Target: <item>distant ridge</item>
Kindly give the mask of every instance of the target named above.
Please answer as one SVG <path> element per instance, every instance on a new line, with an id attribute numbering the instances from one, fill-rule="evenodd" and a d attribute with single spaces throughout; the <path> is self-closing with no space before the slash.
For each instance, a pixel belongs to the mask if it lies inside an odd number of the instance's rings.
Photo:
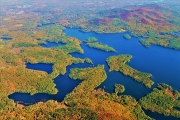
<path id="1" fill-rule="evenodd" d="M 109 25 L 113 27 L 112 22 L 116 28 L 116 25 L 117 27 L 116 21 L 119 20 L 122 22 L 118 24 L 123 28 L 124 28 L 129 31 L 139 31 L 145 33 L 149 31 L 162 32 L 169 32 L 173 30 L 173 31 L 177 31 L 180 27 L 179 23 L 180 19 L 180 13 L 179 13 L 176 11 L 174 11 L 165 6 L 158 4 L 150 4 L 146 5 L 138 5 L 128 6 L 121 8 L 116 8 L 108 10 L 101 11 L 95 14 L 93 18 L 87 19 L 87 21 L 82 24 L 87 24 L 87 26 L 101 26 L 103 25 L 108 27 Z M 80 25 L 81 25 L 80 21 L 78 24 L 80 23 Z"/>

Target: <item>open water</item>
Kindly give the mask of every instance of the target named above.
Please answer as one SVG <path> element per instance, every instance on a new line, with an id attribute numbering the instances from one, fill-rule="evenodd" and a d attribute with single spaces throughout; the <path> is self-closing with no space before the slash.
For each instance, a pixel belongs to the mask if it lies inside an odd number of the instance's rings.
<path id="1" fill-rule="evenodd" d="M 84 54 L 72 53 L 72 56 L 82 58 L 88 57 L 92 60 L 95 67 L 99 64 L 104 64 L 107 75 L 107 79 L 99 86 L 96 88 L 103 88 L 107 92 L 114 93 L 114 84 L 123 84 L 127 90 L 122 94 L 130 95 L 137 99 L 137 100 L 144 96 L 150 92 L 151 92 L 153 88 L 157 86 L 157 84 L 163 82 L 172 86 L 176 90 L 180 91 L 180 51 L 153 45 L 149 48 L 145 48 L 144 46 L 139 43 L 138 38 L 132 38 L 129 40 L 127 40 L 122 36 L 126 33 L 104 34 L 99 34 L 92 32 L 85 33 L 81 32 L 77 29 L 72 29 L 68 28 L 64 31 L 68 37 L 69 36 L 75 37 L 81 40 L 85 40 L 89 37 L 96 37 L 100 43 L 106 44 L 114 48 L 117 52 L 106 52 L 101 50 L 93 49 L 95 48 L 90 48 L 83 43 L 81 46 L 84 50 Z M 42 93 L 37 94 L 31 97 L 28 93 L 14 93 L 8 97 L 23 104 L 28 105 L 36 103 L 40 101 L 46 101 L 51 99 L 56 100 L 60 102 L 62 101 L 66 94 L 70 93 L 81 81 L 79 80 L 71 80 L 68 76 L 70 69 L 78 67 L 82 68 L 91 66 L 88 64 L 80 64 L 76 65 L 68 66 L 66 75 L 63 76 L 61 75 L 56 78 L 55 79 L 56 88 L 60 91 L 55 95 L 50 95 Z M 153 75 L 152 79 L 155 83 L 151 89 L 146 88 L 140 83 L 136 82 L 130 77 L 126 76 L 119 72 L 108 72 L 109 68 L 106 62 L 107 58 L 113 55 L 118 55 L 120 54 L 129 54 L 133 56 L 132 60 L 127 64 L 136 69 L 143 72 L 151 73 Z M 32 69 L 45 71 L 48 73 L 52 73 L 52 65 L 48 65 L 40 63 L 35 65 L 31 64 L 27 64 L 27 68 Z M 177 120 L 173 117 L 165 117 L 162 115 L 157 114 L 149 111 L 145 111 L 147 115 L 148 115 L 156 119 L 171 120 Z M 59 45 L 55 43 L 49 43 L 48 41 L 46 45 L 40 45 L 43 47 L 53 47 Z"/>

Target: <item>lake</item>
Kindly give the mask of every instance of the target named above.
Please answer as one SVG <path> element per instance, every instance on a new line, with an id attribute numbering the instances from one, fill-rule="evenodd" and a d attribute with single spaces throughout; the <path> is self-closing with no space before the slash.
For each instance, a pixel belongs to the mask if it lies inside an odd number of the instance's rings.
<path id="1" fill-rule="evenodd" d="M 54 64 L 45 64 L 41 63 L 35 64 L 27 63 L 26 66 L 28 69 L 39 70 L 47 72 L 49 75 L 52 71 L 52 65 Z"/>
<path id="2" fill-rule="evenodd" d="M 91 65 L 86 63 L 84 64 L 80 64 L 76 65 L 74 64 L 70 66 L 67 67 L 67 73 L 63 76 L 64 75 L 59 75 L 58 77 L 54 79 L 54 81 L 59 92 L 55 95 L 51 95 L 44 93 L 39 93 L 32 96 L 28 93 L 15 93 L 8 96 L 11 100 L 12 99 L 17 102 L 26 106 L 34 104 L 38 102 L 41 102 L 49 100 L 55 100 L 59 102 L 60 102 L 64 99 L 65 95 L 71 92 L 81 81 L 82 80 L 74 80 L 70 79 L 68 75 L 70 71 L 70 69 L 78 67 L 79 68 L 91 67 L 89 66 Z M 49 72 L 48 71 L 52 70 L 52 65 L 50 64 L 43 64 L 44 63 L 38 64 L 32 64 L 28 63 L 26 66 L 28 69 L 32 69 L 33 66 L 36 71 L 38 67 L 38 70 Z M 47 71 L 47 68 L 44 66 L 46 66 L 50 69 Z"/>
<path id="3" fill-rule="evenodd" d="M 1 37 L 0 39 L 4 41 L 8 41 L 13 39 L 12 38 L 6 37 Z"/>
<path id="4" fill-rule="evenodd" d="M 117 52 L 106 52 L 101 50 L 93 49 L 95 48 L 90 48 L 84 44 L 80 45 L 84 50 L 84 54 L 72 53 L 72 56 L 82 58 L 88 57 L 92 60 L 95 66 L 99 64 L 104 64 L 107 75 L 107 79 L 99 86 L 96 88 L 103 88 L 106 92 L 110 92 L 110 93 L 114 92 L 114 84 L 124 84 L 126 91 L 122 94 L 130 95 L 137 99 L 137 100 L 149 93 L 153 89 L 148 89 L 140 83 L 136 82 L 130 77 L 126 76 L 119 72 L 108 72 L 109 68 L 105 60 L 109 57 L 113 55 L 126 54 L 131 54 L 133 57 L 128 64 L 135 69 L 144 72 L 150 73 L 153 75 L 152 80 L 156 83 L 153 86 L 153 88 L 157 86 L 157 84 L 163 82 L 172 86 L 176 90 L 180 91 L 180 51 L 175 50 L 152 45 L 150 48 L 146 48 L 138 42 L 138 38 L 132 38 L 129 40 L 124 39 L 123 35 L 127 33 L 103 34 L 99 34 L 92 32 L 85 33 L 81 32 L 77 29 L 72 29 L 68 28 L 64 31 L 68 37 L 69 36 L 75 37 L 81 40 L 85 40 L 89 37 L 97 37 L 98 41 L 104 44 L 108 44 L 109 46 L 114 48 Z M 70 93 L 81 81 L 77 80 L 71 80 L 68 75 L 70 69 L 78 67 L 82 68 L 90 66 L 89 64 L 79 64 L 75 65 L 67 66 L 67 72 L 65 76 L 59 75 L 55 80 L 56 87 L 59 91 L 57 95 L 39 94 L 32 96 L 28 94 L 24 93 L 14 93 L 8 97 L 16 101 L 21 101 L 22 104 L 27 103 L 26 105 L 33 104 L 40 101 L 46 101 L 51 99 L 56 100 L 60 102 L 62 101 L 66 94 Z M 176 118 L 170 117 L 165 117 L 162 115 L 150 112 L 145 112 L 154 118 L 159 119 L 164 118 L 162 119 L 167 119 L 176 120 Z M 43 68 L 41 69 L 37 69 L 49 72 L 45 69 L 43 69 L 47 67 L 40 67 L 41 64 L 34 65 L 36 66 L 30 65 L 26 68 L 32 69 Z M 58 45 L 55 43 L 50 43 L 50 46 L 46 45 L 41 47 L 53 47 Z M 46 68 L 52 70 L 51 66 Z"/>
<path id="5" fill-rule="evenodd" d="M 93 61 L 95 65 L 100 64 L 104 64 L 107 66 L 105 67 L 106 71 L 108 71 L 108 67 L 105 61 L 107 57 L 114 55 L 125 54 L 130 54 L 134 57 L 131 60 L 131 61 L 127 64 L 134 68 L 140 71 L 150 73 L 153 75 L 152 80 L 156 83 L 155 88 L 158 82 L 159 83 L 163 82 L 170 85 L 176 90 L 180 90 L 180 51 L 153 45 L 149 48 L 145 48 L 144 46 L 139 43 L 138 38 L 132 38 L 129 40 L 124 39 L 123 36 L 126 33 L 116 34 L 98 34 L 93 32 L 85 33 L 78 31 L 78 29 L 66 29 L 65 31 L 66 35 L 71 36 L 77 37 L 78 39 L 83 40 L 87 39 L 89 37 L 95 37 L 99 40 L 97 41 L 102 43 L 107 44 L 112 47 L 116 50 L 116 53 L 110 52 L 106 52 L 99 50 L 94 49 L 84 45 L 81 46 L 84 50 L 84 54 L 79 54 L 75 53 L 71 54 L 75 57 L 82 57 L 80 58 L 88 57 Z M 132 79 L 126 76 L 119 74 L 119 72 L 110 72 L 112 73 L 107 72 L 108 76 L 108 79 L 100 86 L 106 86 L 105 90 L 109 90 L 106 92 L 112 92 L 112 90 L 110 91 L 109 87 L 111 86 L 107 85 L 113 81 L 111 80 L 116 80 L 118 79 L 123 82 L 127 80 L 129 82 L 133 81 Z M 137 91 L 145 91 L 149 92 L 149 89 L 147 89 L 139 83 L 135 82 L 135 84 L 133 85 L 126 86 L 126 90 L 131 89 L 134 87 L 138 86 L 136 90 Z M 141 96 L 137 95 L 133 96 L 137 99 L 143 96 Z M 130 90 L 132 95 L 133 94 L 131 90 Z"/>

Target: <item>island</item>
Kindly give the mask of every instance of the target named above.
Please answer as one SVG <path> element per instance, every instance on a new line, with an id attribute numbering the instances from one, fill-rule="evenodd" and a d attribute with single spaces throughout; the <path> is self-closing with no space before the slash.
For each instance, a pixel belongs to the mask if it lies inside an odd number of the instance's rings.
<path id="1" fill-rule="evenodd" d="M 100 43 L 101 42 L 97 42 L 97 39 L 94 37 L 90 37 L 85 41 L 83 42 L 87 43 L 85 44 L 92 48 L 94 48 L 108 52 L 116 52 L 114 48 L 108 46 L 108 45 Z"/>
<path id="2" fill-rule="evenodd" d="M 124 36 L 123 37 L 128 40 L 132 38 L 131 37 L 129 34 L 124 34 Z"/>
<path id="3" fill-rule="evenodd" d="M 92 42 L 94 43 L 87 43 L 87 44 L 89 47 L 98 49 L 103 50 L 107 52 L 115 52 L 115 49 L 111 47 L 109 47 L 109 46 L 105 44 L 105 45 L 101 43 L 97 42 Z"/>
<path id="4" fill-rule="evenodd" d="M 89 37 L 85 42 L 89 43 L 94 42 L 98 41 L 97 40 L 97 38 L 93 37 Z"/>
<path id="5" fill-rule="evenodd" d="M 119 71 L 125 75 L 132 77 L 132 78 L 138 82 L 139 82 L 145 85 L 146 87 L 151 88 L 151 86 L 155 83 L 150 79 L 152 76 L 152 74 L 147 73 L 138 71 L 134 69 L 128 65 L 126 63 L 130 61 L 132 57 L 131 55 L 123 54 L 125 55 L 112 56 L 106 59 L 106 61 L 108 64 L 110 68 L 109 70 L 110 72 L 113 71 Z"/>
<path id="6" fill-rule="evenodd" d="M 114 87 L 115 88 L 115 92 L 116 94 L 121 93 L 123 93 L 125 91 L 125 87 L 123 85 L 119 84 L 115 84 Z"/>

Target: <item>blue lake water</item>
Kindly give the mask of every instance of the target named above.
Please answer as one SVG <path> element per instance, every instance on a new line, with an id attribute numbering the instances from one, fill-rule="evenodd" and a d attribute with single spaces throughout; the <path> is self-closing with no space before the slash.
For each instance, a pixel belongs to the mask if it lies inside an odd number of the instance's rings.
<path id="1" fill-rule="evenodd" d="M 139 99 L 147 94 L 152 91 L 152 89 L 148 89 L 141 84 L 134 81 L 131 77 L 125 76 L 119 72 L 108 72 L 109 68 L 105 61 L 109 56 L 123 54 L 131 54 L 133 57 L 128 64 L 132 67 L 140 71 L 150 73 L 153 75 L 152 79 L 156 84 L 152 87 L 156 87 L 158 83 L 162 83 L 163 82 L 168 84 L 172 86 L 176 90 L 180 91 L 180 51 L 176 51 L 172 49 L 165 48 L 157 46 L 151 46 L 150 48 L 146 48 L 138 42 L 138 38 L 132 38 L 129 40 L 127 40 L 122 36 L 126 33 L 118 34 L 97 34 L 93 32 L 84 33 L 79 31 L 78 29 L 71 29 L 67 28 L 64 32 L 65 32 L 67 36 L 72 36 L 77 38 L 81 40 L 85 40 L 89 37 L 95 37 L 99 40 L 97 41 L 106 44 L 112 47 L 117 51 L 115 52 L 106 52 L 101 50 L 93 49 L 95 48 L 90 48 L 84 44 L 80 45 L 84 50 L 84 54 L 72 53 L 72 56 L 82 58 L 88 57 L 93 61 L 95 66 L 99 64 L 104 64 L 107 75 L 107 79 L 97 88 L 103 88 L 106 92 L 110 92 L 110 93 L 114 92 L 114 84 L 123 84 L 127 90 L 122 94 L 131 95 L 137 99 Z M 13 99 L 16 101 L 21 101 L 24 103 L 28 103 L 33 104 L 39 101 L 45 101 L 51 99 L 57 100 L 59 102 L 63 100 L 64 96 L 72 91 L 74 87 L 78 85 L 81 81 L 77 80 L 77 81 L 72 80 L 68 77 L 69 69 L 77 67 L 86 67 L 91 65 L 85 64 L 80 64 L 67 67 L 67 74 L 64 76 L 58 76 L 55 80 L 55 84 L 59 91 L 57 95 L 39 94 L 32 96 L 28 94 L 16 93 L 9 96 L 9 98 Z M 176 118 L 171 117 L 171 118 L 160 115 L 155 113 L 149 112 L 145 112 L 154 118 L 159 119 L 167 119 L 176 120 Z M 45 47 L 52 47 L 57 46 L 57 43 L 48 43 Z M 37 70 L 37 68 L 43 68 L 40 70 L 47 71 L 42 67 L 38 66 L 34 66 L 29 69 L 33 69 Z"/>
<path id="2" fill-rule="evenodd" d="M 39 70 L 47 72 L 49 75 L 52 71 L 52 65 L 54 64 L 45 64 L 41 63 L 35 64 L 27 63 L 26 66 L 28 69 Z"/>
<path id="3" fill-rule="evenodd" d="M 81 80 L 74 80 L 70 79 L 68 75 L 70 71 L 70 69 L 75 68 L 81 68 L 90 67 L 90 64 L 84 63 L 86 64 L 74 64 L 72 65 L 67 67 L 67 73 L 64 75 L 59 75 L 56 79 L 55 77 L 54 81 L 56 85 L 57 90 L 58 88 L 58 93 L 54 95 L 50 95 L 45 93 L 39 93 L 32 96 L 28 93 L 15 93 L 8 96 L 11 100 L 12 99 L 17 102 L 26 106 L 34 104 L 38 102 L 40 102 L 50 100 L 55 100 L 59 102 L 60 102 L 64 99 L 65 95 L 69 93 L 80 83 L 81 83 Z M 38 71 L 39 70 L 46 71 L 45 69 L 47 68 L 43 67 L 42 68 L 42 64 L 36 64 L 34 68 L 36 70 L 37 70 L 36 67 L 39 67 Z M 27 67 L 33 68 L 31 67 L 35 65 L 30 64 L 26 67 L 29 68 Z"/>
<path id="4" fill-rule="evenodd" d="M 164 116 L 155 112 L 152 112 L 148 110 L 144 110 L 146 114 L 146 115 L 150 116 L 155 119 L 158 120 L 178 120 L 180 119 L 170 116 Z"/>
<path id="5" fill-rule="evenodd" d="M 179 32 L 175 32 L 171 34 L 175 36 L 180 36 L 180 31 Z"/>
<path id="6" fill-rule="evenodd" d="M 176 107 L 174 107 L 174 109 L 180 111 L 180 108 Z"/>
<path id="7" fill-rule="evenodd" d="M 2 37 L 0 38 L 4 41 L 12 40 L 12 38 L 6 37 Z"/>
<path id="8" fill-rule="evenodd" d="M 76 57 L 88 57 L 93 60 L 93 61 L 95 65 L 100 64 L 104 64 L 106 65 L 106 69 L 107 71 L 108 67 L 105 61 L 107 57 L 114 55 L 125 54 L 131 54 L 133 57 L 129 63 L 127 64 L 134 68 L 140 71 L 151 73 L 153 75 L 152 79 L 156 84 L 164 82 L 170 85 L 175 89 L 180 91 L 180 51 L 178 51 L 171 49 L 165 48 L 158 46 L 153 46 L 153 45 L 149 48 L 145 48 L 144 46 L 140 44 L 137 38 L 132 38 L 129 40 L 127 40 L 123 38 L 123 34 L 97 34 L 93 32 L 86 33 L 80 32 L 76 29 L 66 29 L 65 31 L 66 35 L 71 36 L 77 37 L 78 39 L 83 40 L 87 39 L 89 37 L 95 37 L 99 40 L 98 41 L 108 45 L 112 47 L 116 50 L 116 53 L 110 52 L 106 52 L 87 47 L 88 46 L 82 45 L 83 50 L 84 48 L 84 53 L 83 55 L 76 53 L 71 54 Z M 105 81 L 102 85 L 107 87 L 106 88 L 105 90 L 108 89 L 108 84 L 112 82 L 112 80 L 116 79 L 117 78 L 121 81 L 126 81 L 126 78 L 127 79 L 129 83 L 133 80 L 128 80 L 130 78 L 128 77 L 123 75 L 119 75 L 119 77 L 117 77 L 118 73 L 107 73 L 110 78 Z M 129 89 L 133 87 L 137 87 L 136 91 L 145 91 L 149 92 L 149 90 L 144 87 L 139 83 L 135 82 L 137 84 L 130 85 Z M 112 77 L 109 76 L 109 74 L 113 74 L 115 75 L 111 75 Z M 136 96 L 133 97 L 138 98 L 143 96 L 136 97 Z M 128 90 L 128 86 L 127 85 L 126 90 Z M 133 94 L 132 91 L 131 94 Z M 156 86 L 155 84 L 154 87 Z"/>

